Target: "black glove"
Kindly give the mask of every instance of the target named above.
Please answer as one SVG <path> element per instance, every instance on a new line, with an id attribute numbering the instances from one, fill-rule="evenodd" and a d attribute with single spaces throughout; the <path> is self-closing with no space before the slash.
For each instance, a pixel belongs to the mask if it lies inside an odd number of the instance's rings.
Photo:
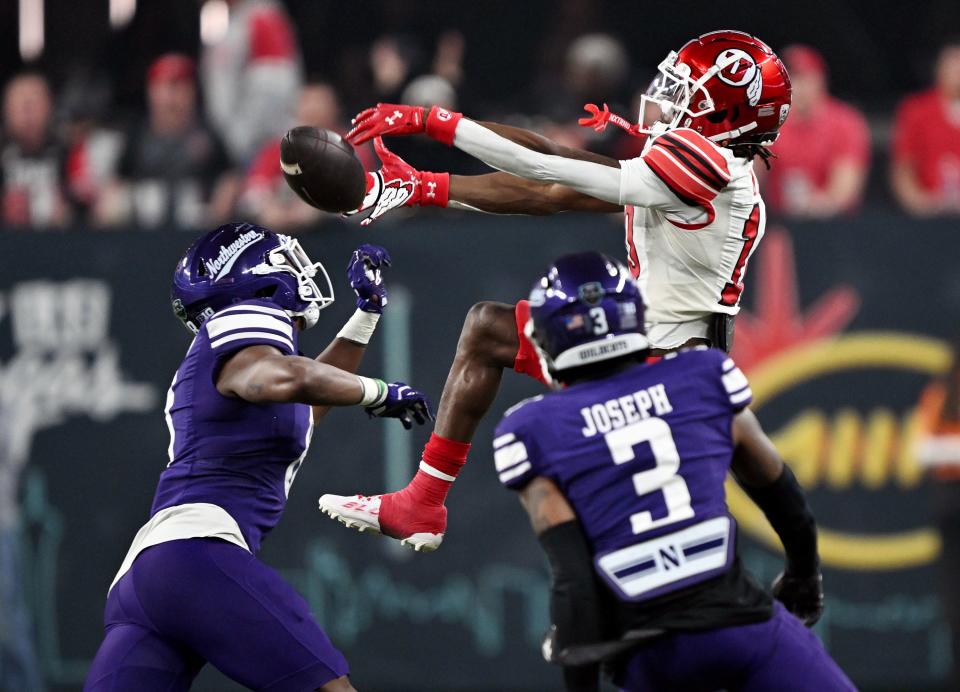
<path id="1" fill-rule="evenodd" d="M 824 607 L 824 596 L 822 584 L 822 575 L 818 572 L 810 577 L 797 577 L 782 573 L 775 579 L 772 585 L 773 596 L 783 604 L 787 610 L 797 617 L 808 627 L 813 626 L 821 617 Z"/>

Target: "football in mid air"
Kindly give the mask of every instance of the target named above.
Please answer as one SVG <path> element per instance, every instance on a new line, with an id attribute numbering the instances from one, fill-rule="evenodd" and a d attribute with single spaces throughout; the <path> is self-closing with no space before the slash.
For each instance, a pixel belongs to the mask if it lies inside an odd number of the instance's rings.
<path id="1" fill-rule="evenodd" d="M 299 126 L 288 131 L 281 140 L 280 153 L 280 164 L 286 181 L 299 197 L 312 206 L 327 212 L 346 212 L 358 209 L 363 200 L 366 184 L 365 172 L 351 145 L 335 132 L 308 126 Z"/>

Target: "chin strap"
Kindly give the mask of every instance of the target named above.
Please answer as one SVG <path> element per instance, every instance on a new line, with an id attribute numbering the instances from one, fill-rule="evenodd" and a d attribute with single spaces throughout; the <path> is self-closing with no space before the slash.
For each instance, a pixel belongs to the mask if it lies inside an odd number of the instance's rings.
<path id="1" fill-rule="evenodd" d="M 709 140 L 716 142 L 733 139 L 745 133 L 753 130 L 758 127 L 757 122 L 754 121 L 739 128 L 708 137 Z"/>
<path id="2" fill-rule="evenodd" d="M 609 111 L 608 105 L 604 103 L 602 110 L 595 104 L 589 103 L 584 105 L 584 109 L 592 116 L 578 119 L 578 124 L 583 127 L 588 127 L 598 132 L 603 132 L 608 124 L 612 124 L 622 129 L 632 136 L 641 137 L 645 136 L 645 133 L 640 132 L 640 123 L 631 123 L 623 117 Z"/>

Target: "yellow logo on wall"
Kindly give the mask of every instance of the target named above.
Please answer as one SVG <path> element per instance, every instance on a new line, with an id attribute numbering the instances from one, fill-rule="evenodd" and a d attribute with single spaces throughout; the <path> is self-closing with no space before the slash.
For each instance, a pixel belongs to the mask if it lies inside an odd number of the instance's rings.
<path id="1" fill-rule="evenodd" d="M 819 409 L 804 410 L 771 437 L 805 489 L 824 485 L 839 492 L 858 482 L 867 489 L 874 489 L 893 481 L 905 491 L 916 487 L 922 475 L 913 453 L 917 420 L 913 410 L 901 414 L 879 404 L 865 416 L 851 409 L 838 411 L 831 422 Z M 760 413 L 768 400 L 814 377 L 851 369 L 899 369 L 935 376 L 947 368 L 950 350 L 944 343 L 921 336 L 895 333 L 861 333 L 813 343 L 784 353 L 751 370 L 750 378 L 754 394 L 753 408 Z M 883 535 L 837 531 L 829 527 L 829 516 L 818 516 L 819 547 L 823 564 L 834 567 L 870 570 L 899 569 L 926 564 L 937 556 L 940 546 L 939 536 L 933 528 L 921 527 Z M 769 545 L 779 546 L 779 541 L 762 514 L 735 483 L 727 483 L 728 503 L 743 531 Z"/>
<path id="2" fill-rule="evenodd" d="M 742 313 L 738 320 L 735 359 L 748 375 L 755 395 L 752 407 L 763 420 L 763 408 L 773 400 L 816 379 L 850 373 L 917 373 L 925 382 L 947 369 L 951 351 L 944 342 L 921 335 L 893 332 L 870 332 L 836 335 L 854 315 L 860 302 L 852 288 L 837 288 L 819 301 L 805 317 L 797 312 L 792 253 L 787 235 L 772 231 L 764 243 L 757 314 Z M 895 410 L 889 402 L 877 401 L 866 410 L 843 406 L 829 415 L 816 405 L 801 409 L 781 428 L 767 432 L 806 490 L 822 489 L 834 493 L 850 492 L 850 501 L 864 503 L 864 528 L 868 528 L 871 514 L 883 509 L 868 505 L 854 489 L 876 491 L 891 485 L 905 493 L 917 488 L 923 476 L 914 454 L 917 425 L 915 409 Z M 817 512 L 820 556 L 824 566 L 856 570 L 892 570 L 919 566 L 931 562 L 940 552 L 940 539 L 933 527 L 917 526 L 882 533 L 854 532 L 832 528 L 829 513 Z M 744 534 L 779 550 L 780 542 L 759 509 L 733 481 L 727 483 L 727 501 Z"/>

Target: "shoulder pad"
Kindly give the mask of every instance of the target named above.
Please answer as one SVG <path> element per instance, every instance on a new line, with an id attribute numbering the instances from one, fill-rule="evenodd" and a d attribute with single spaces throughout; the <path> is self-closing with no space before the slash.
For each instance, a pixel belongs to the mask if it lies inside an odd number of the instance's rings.
<path id="1" fill-rule="evenodd" d="M 543 399 L 545 395 L 541 394 L 520 401 L 507 409 L 503 415 L 504 419 L 519 411 L 529 404 L 537 402 Z"/>

